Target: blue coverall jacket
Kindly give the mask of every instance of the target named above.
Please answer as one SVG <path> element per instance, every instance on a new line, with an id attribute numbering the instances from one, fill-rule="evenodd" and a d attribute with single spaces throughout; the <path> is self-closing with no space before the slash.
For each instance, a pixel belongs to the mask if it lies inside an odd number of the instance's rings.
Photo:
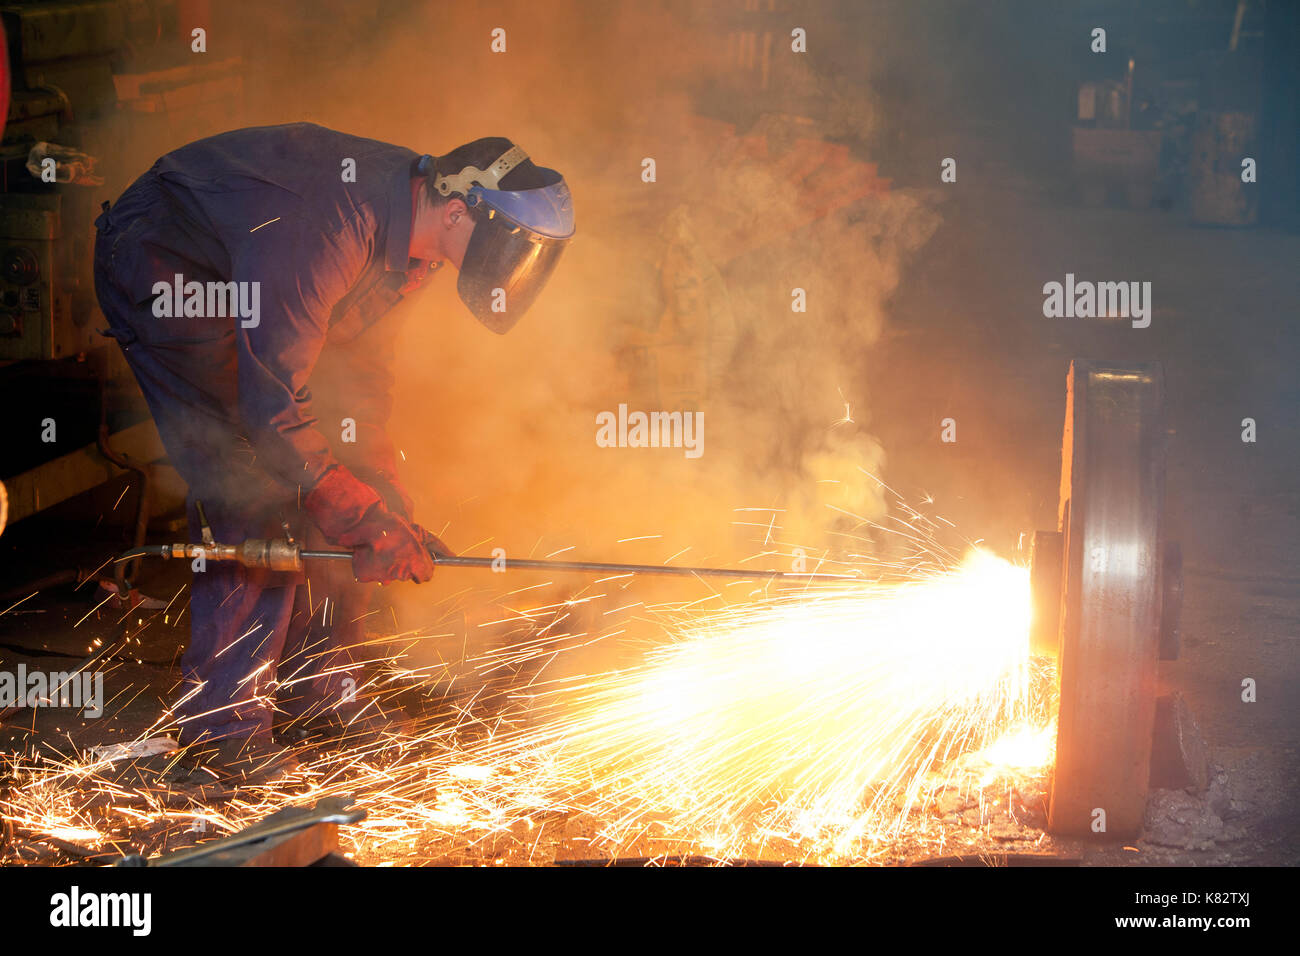
<path id="1" fill-rule="evenodd" d="M 110 328 L 139 381 L 172 462 L 189 484 L 191 499 L 202 499 L 219 542 L 278 534 L 282 517 L 293 522 L 308 541 L 313 532 L 295 506 L 326 470 L 341 459 L 395 505 L 393 449 L 385 428 L 391 409 L 393 331 L 381 320 L 422 265 L 409 259 L 412 218 L 411 181 L 419 155 L 408 149 L 303 123 L 237 130 L 192 143 L 162 157 L 97 220 L 96 291 Z M 356 642 L 365 601 L 346 569 L 312 569 L 315 605 L 308 604 L 299 578 L 214 564 L 193 577 L 190 644 L 183 661 L 189 696 L 176 707 L 185 739 L 269 733 L 273 701 L 303 700 L 293 717 L 335 706 L 339 683 L 352 675 L 336 658 Z M 258 283 L 260 311 L 255 324 L 236 316 L 159 317 L 154 307 L 158 283 L 172 284 L 181 281 Z M 339 443 L 343 416 L 357 422 L 356 444 Z"/>

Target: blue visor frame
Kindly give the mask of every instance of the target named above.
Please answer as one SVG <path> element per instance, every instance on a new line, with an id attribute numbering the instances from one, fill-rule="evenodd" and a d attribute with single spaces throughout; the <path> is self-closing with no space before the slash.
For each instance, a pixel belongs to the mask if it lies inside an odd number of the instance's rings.
<path id="1" fill-rule="evenodd" d="M 562 177 L 554 171 L 542 168 L 542 172 L 556 177 L 556 181 L 544 187 L 518 191 L 488 189 L 477 185 L 470 187 L 466 202 L 471 207 L 486 206 L 516 225 L 542 238 L 564 240 L 571 238 L 575 232 L 575 220 L 571 194 Z"/>

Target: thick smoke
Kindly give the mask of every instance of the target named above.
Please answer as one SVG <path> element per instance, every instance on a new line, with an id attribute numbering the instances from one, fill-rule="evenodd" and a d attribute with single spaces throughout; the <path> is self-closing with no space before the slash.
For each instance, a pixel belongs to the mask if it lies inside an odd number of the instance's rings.
<path id="1" fill-rule="evenodd" d="M 419 519 L 460 551 L 542 557 L 555 553 L 598 560 L 714 565 L 754 559 L 754 565 L 788 570 L 795 545 L 813 557 L 842 549 L 862 517 L 879 517 L 884 507 L 872 475 L 884 471 L 884 450 L 871 438 L 869 396 L 861 361 L 885 325 L 887 305 L 909 256 L 929 238 L 938 219 L 920 198 L 877 182 L 874 171 L 844 146 L 818 160 L 828 135 L 871 142 L 880 111 L 868 92 L 816 77 L 796 61 L 786 75 L 826 96 L 830 112 L 815 121 L 766 111 L 768 93 L 737 80 L 737 40 L 723 24 L 681 4 L 462 3 L 259 5 L 256 30 L 234 21 L 250 71 L 243 125 L 307 120 L 436 154 L 486 134 L 510 136 L 540 164 L 561 169 L 572 188 L 580 231 L 539 303 L 505 338 L 481 328 L 457 301 L 452 270 L 400 305 L 399 383 L 393 429 Z M 623 405 L 642 411 L 702 411 L 703 455 L 689 459 L 681 448 L 601 448 L 596 443 L 597 415 Z M 464 602 L 467 588 L 497 594 L 520 579 L 447 570 L 430 587 L 394 589 L 406 627 L 427 624 L 434 601 Z M 632 584 L 638 598 L 691 597 L 702 585 Z M 557 587 L 514 598 L 513 608 L 581 589 L 589 582 L 554 579 Z M 778 32 L 768 56 L 776 71 L 790 41 Z M 505 53 L 490 48 L 494 28 L 505 29 Z M 807 311 L 792 311 L 794 289 L 803 289 Z M 655 183 L 642 181 L 646 158 L 655 161 Z"/>

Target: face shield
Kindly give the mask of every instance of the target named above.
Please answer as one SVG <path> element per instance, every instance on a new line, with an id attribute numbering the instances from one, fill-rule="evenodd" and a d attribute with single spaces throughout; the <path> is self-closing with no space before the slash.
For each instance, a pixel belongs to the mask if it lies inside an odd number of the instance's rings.
<path id="1" fill-rule="evenodd" d="M 516 324 L 544 288 L 575 230 L 570 191 L 557 171 L 536 167 L 546 182 L 538 188 L 510 192 L 496 188 L 496 183 L 528 156 L 519 147 L 513 147 L 486 170 L 468 167 L 453 177 L 439 177 L 434 186 L 444 195 L 461 191 L 476 223 L 470 238 L 458 278 L 457 293 L 472 313 L 493 332 L 503 334 Z"/>

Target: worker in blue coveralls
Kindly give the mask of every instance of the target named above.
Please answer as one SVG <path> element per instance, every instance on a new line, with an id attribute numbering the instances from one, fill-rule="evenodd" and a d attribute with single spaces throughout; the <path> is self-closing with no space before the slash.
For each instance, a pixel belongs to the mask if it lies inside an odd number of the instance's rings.
<path id="1" fill-rule="evenodd" d="M 237 130 L 201 140 L 163 156 L 96 220 L 95 281 L 99 303 L 147 401 L 170 460 L 188 484 L 191 534 L 199 534 L 198 500 L 218 543 L 283 536 L 286 521 L 304 547 L 344 546 L 355 550 L 353 562 L 321 562 L 296 575 L 214 561 L 192 576 L 189 644 L 182 660 L 184 682 L 172 708 L 191 767 L 236 782 L 269 782 L 293 771 L 296 762 L 284 743 L 382 729 L 392 717 L 364 693 L 359 651 L 371 582 L 428 581 L 442 543 L 414 523 L 385 426 L 390 415 L 394 329 L 383 315 L 446 261 L 458 270 L 458 296 L 483 324 L 502 334 L 517 322 L 547 282 L 574 231 L 573 207 L 564 179 L 505 138 L 483 138 L 436 157 L 307 123 Z"/>

